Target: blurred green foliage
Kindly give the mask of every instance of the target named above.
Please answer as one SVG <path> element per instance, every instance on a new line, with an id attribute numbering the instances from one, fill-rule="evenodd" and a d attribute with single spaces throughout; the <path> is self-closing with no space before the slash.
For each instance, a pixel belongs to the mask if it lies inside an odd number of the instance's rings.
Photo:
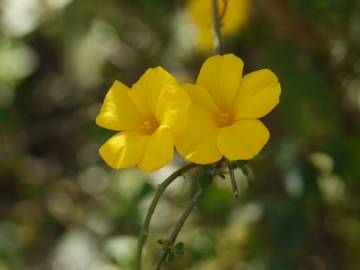
<path id="1" fill-rule="evenodd" d="M 94 120 L 107 90 L 116 78 L 131 86 L 148 67 L 160 65 L 170 71 L 181 81 L 193 81 L 206 55 L 197 52 L 192 36 L 193 31 L 185 11 L 185 1 L 16 0 L 2 0 L 0 7 L 0 270 L 80 270 L 84 269 L 97 270 L 131 269 L 137 236 L 156 185 L 183 163 L 179 159 L 170 166 L 153 175 L 145 175 L 136 169 L 117 171 L 110 170 L 99 158 L 96 150 L 112 133 L 96 127 Z M 247 72 L 262 68 L 271 68 L 279 77 L 282 87 L 281 104 L 264 119 L 271 132 L 270 142 L 260 157 L 246 164 L 247 176 L 236 170 L 241 193 L 239 201 L 233 198 L 229 181 L 217 176 L 198 207 L 180 234 L 178 241 L 185 243 L 185 253 L 166 269 L 249 269 L 254 270 L 333 269 L 360 270 L 360 73 L 360 3 L 354 0 L 299 0 L 293 1 L 265 0 L 253 1 L 250 19 L 246 27 L 237 35 L 225 40 L 226 52 L 232 52 L 244 59 Z M 184 180 L 178 179 L 166 193 L 155 214 L 145 253 L 145 269 L 150 269 L 162 251 L 156 240 L 166 238 L 197 185 L 201 171 L 195 171 Z"/>

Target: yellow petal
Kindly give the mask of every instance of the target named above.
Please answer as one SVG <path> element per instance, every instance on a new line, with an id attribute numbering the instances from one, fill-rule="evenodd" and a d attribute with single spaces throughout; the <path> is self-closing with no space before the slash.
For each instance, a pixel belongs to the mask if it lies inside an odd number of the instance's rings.
<path id="1" fill-rule="evenodd" d="M 190 19 L 194 25 L 195 35 L 193 36 L 197 37 L 197 46 L 200 51 L 209 51 L 213 49 L 214 43 L 212 13 L 212 6 L 211 1 L 205 0 L 187 0 L 187 11 Z"/>
<path id="2" fill-rule="evenodd" d="M 191 100 L 190 110 L 189 115 L 190 115 L 192 119 L 193 117 L 198 118 L 209 118 L 213 117 L 214 114 L 218 113 L 218 111 L 217 107 L 212 98 L 207 91 L 203 87 L 199 85 L 187 84 L 183 84 L 182 86 L 183 88 L 188 94 Z"/>
<path id="3" fill-rule="evenodd" d="M 219 129 L 211 119 L 201 118 L 193 118 L 190 122 L 186 131 L 181 134 L 177 134 L 175 141 L 177 150 L 180 155 L 184 158 L 195 163 L 202 164 L 207 164 L 216 162 L 220 160 L 222 156 L 218 149 L 217 143 L 218 131 Z"/>
<path id="4" fill-rule="evenodd" d="M 136 105 L 146 118 L 156 118 L 155 114 L 158 101 L 160 94 L 165 86 L 172 85 L 177 83 L 176 79 L 170 74 L 166 71 L 160 67 L 148 69 L 141 77 L 132 87 L 129 94 Z"/>
<path id="5" fill-rule="evenodd" d="M 238 95 L 234 104 L 234 110 L 236 115 L 235 119 L 250 118 L 258 118 L 262 117 L 270 112 L 279 102 L 279 97 L 281 92 L 281 88 L 277 78 L 274 73 L 267 69 L 263 69 L 258 71 L 252 72 L 243 77 L 239 90 Z"/>
<path id="6" fill-rule="evenodd" d="M 255 119 L 253 120 L 240 120 L 234 123 L 233 125 L 223 128 L 219 131 L 218 144 L 220 151 L 227 159 L 232 160 L 245 160 L 253 158 L 257 154 L 258 154 L 263 147 L 267 142 L 269 138 L 269 133 L 267 129 L 261 121 Z"/>
<path id="7" fill-rule="evenodd" d="M 222 25 L 221 32 L 225 35 L 237 33 L 242 26 L 247 22 L 249 16 L 250 8 L 250 1 L 248 0 L 230 0 L 227 5 L 227 9 L 226 10 L 225 15 L 222 21 Z M 223 8 L 223 5 L 221 5 L 220 10 L 224 9 Z M 218 1 L 222 4 L 224 2 L 222 1 Z"/>
<path id="8" fill-rule="evenodd" d="M 190 102 L 190 99 L 187 93 L 181 88 L 179 84 L 170 84 L 163 87 L 158 100 L 156 111 L 156 116 L 157 120 L 160 125 L 164 125 L 169 127 L 175 132 L 183 130 L 186 126 L 188 119 L 188 114 Z"/>
<path id="9" fill-rule="evenodd" d="M 201 69 L 197 80 L 197 84 L 203 86 L 210 94 L 220 110 L 224 112 L 227 112 L 231 110 L 237 93 L 237 91 L 240 85 L 243 67 L 243 61 L 239 58 L 232 54 L 228 54 L 222 56 L 218 55 L 208 58 L 203 64 Z"/>
<path id="10" fill-rule="evenodd" d="M 100 112 L 96 119 L 96 123 L 100 126 L 109 129 L 118 131 L 123 130 L 135 129 L 140 125 L 142 121 L 142 117 L 135 105 L 130 98 L 128 94 L 130 89 L 125 85 L 118 81 L 115 81 L 106 96 Z"/>
<path id="11" fill-rule="evenodd" d="M 212 11 L 212 5 L 211 1 L 203 0 L 188 0 L 186 1 L 187 9 L 187 13 L 188 11 L 190 17 L 196 25 L 197 26 L 199 27 L 208 25 L 208 26 L 211 30 L 212 19 L 212 15 L 211 17 Z"/>
<path id="12" fill-rule="evenodd" d="M 143 156 L 147 143 L 149 136 L 136 131 L 124 131 L 113 136 L 101 147 L 99 151 L 100 155 L 109 166 L 116 169 L 127 168 L 132 167 L 139 163 Z"/>
<path id="13" fill-rule="evenodd" d="M 145 151 L 142 159 L 138 165 L 143 171 L 148 172 L 153 172 L 168 164 L 173 158 L 174 147 L 174 143 L 173 136 L 171 131 L 168 127 L 164 126 L 160 126 L 150 137 Z"/>

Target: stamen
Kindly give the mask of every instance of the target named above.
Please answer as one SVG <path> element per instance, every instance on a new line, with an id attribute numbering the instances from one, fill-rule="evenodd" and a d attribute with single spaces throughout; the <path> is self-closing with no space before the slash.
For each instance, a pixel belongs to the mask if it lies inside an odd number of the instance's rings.
<path id="1" fill-rule="evenodd" d="M 234 121 L 233 116 L 231 113 L 225 112 L 227 113 L 222 112 L 218 114 L 217 119 L 219 121 L 217 121 L 220 127 L 223 127 L 232 125 Z"/>
<path id="2" fill-rule="evenodd" d="M 145 120 L 140 127 L 141 131 L 146 134 L 152 134 L 158 126 L 157 122 L 155 121 Z"/>

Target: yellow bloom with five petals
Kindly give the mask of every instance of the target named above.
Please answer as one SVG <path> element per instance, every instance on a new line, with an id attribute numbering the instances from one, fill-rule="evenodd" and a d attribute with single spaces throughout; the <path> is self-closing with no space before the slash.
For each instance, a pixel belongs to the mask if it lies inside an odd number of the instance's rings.
<path id="1" fill-rule="evenodd" d="M 259 119 L 269 113 L 279 102 L 281 88 L 276 75 L 267 69 L 252 72 L 242 77 L 243 61 L 231 53 L 223 56 L 218 55 L 209 58 L 204 62 L 197 79 L 196 85 L 184 84 L 183 88 L 187 91 L 192 101 L 189 114 L 190 120 L 187 129 L 176 137 L 176 147 L 179 153 L 186 159 L 199 164 L 207 164 L 219 161 L 224 156 L 230 160 L 247 160 L 253 158 L 263 147 L 269 139 L 269 131 Z"/>
<path id="2" fill-rule="evenodd" d="M 203 51 L 210 51 L 214 45 L 214 40 L 212 6 L 211 0 L 187 0 L 186 5 L 189 16 L 194 25 L 198 39 L 198 48 Z M 250 13 L 250 0 L 228 0 L 227 6 L 223 17 L 221 21 L 221 32 L 224 36 L 236 34 L 247 21 Z M 224 0 L 218 0 L 218 8 L 220 15 L 224 10 Z"/>
<path id="3" fill-rule="evenodd" d="M 174 145 L 174 134 L 181 131 L 185 128 L 188 116 L 189 98 L 185 91 L 184 92 L 174 77 L 160 67 L 148 69 L 142 77 L 132 86 L 131 90 L 125 85 L 118 81 L 113 84 L 106 96 L 100 112 L 96 119 L 96 123 L 100 126 L 111 130 L 120 131 L 112 137 L 100 148 L 99 153 L 108 165 L 116 169 L 132 167 L 138 165 L 143 171 L 152 172 L 168 164 L 173 159 Z"/>

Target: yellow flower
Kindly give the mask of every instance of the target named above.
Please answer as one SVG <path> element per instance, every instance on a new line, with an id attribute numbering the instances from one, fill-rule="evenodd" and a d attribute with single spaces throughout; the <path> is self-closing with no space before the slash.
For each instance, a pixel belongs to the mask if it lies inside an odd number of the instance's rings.
<path id="1" fill-rule="evenodd" d="M 211 0 L 187 0 L 187 8 L 190 19 L 192 20 L 195 26 L 197 31 L 198 41 L 198 48 L 203 51 L 208 51 L 212 49 L 214 43 L 213 24 L 212 5 Z M 221 33 L 225 36 L 234 34 L 238 32 L 248 19 L 250 4 L 250 0 L 228 0 L 228 2 L 225 14 L 221 22 Z M 218 8 L 220 15 L 224 8 L 224 0 L 218 0 Z"/>
<path id="2" fill-rule="evenodd" d="M 280 85 L 276 76 L 268 68 L 252 72 L 242 77 L 243 61 L 232 54 L 213 56 L 206 60 L 200 71 L 196 85 L 186 84 L 182 86 L 188 93 L 192 101 L 190 108 L 190 122 L 186 130 L 177 136 L 176 145 L 178 152 L 186 159 L 199 164 L 207 164 L 219 161 L 224 156 L 230 160 L 245 160 L 253 158 L 263 147 L 269 139 L 269 131 L 258 118 L 265 116 L 279 103 Z"/>
<path id="3" fill-rule="evenodd" d="M 121 131 L 108 140 L 99 150 L 100 155 L 106 162 L 110 166 L 117 169 L 132 167 L 136 165 L 146 172 L 152 172 L 168 164 L 173 159 L 174 143 L 174 133 L 178 132 L 185 128 L 188 116 L 187 114 L 190 101 L 186 93 L 177 82 L 175 78 L 158 66 L 158 68 L 148 69 L 144 75 L 132 86 L 131 90 L 119 81 L 115 81 L 106 96 L 100 112 L 96 119 L 96 123 L 100 126 L 112 130 Z"/>

